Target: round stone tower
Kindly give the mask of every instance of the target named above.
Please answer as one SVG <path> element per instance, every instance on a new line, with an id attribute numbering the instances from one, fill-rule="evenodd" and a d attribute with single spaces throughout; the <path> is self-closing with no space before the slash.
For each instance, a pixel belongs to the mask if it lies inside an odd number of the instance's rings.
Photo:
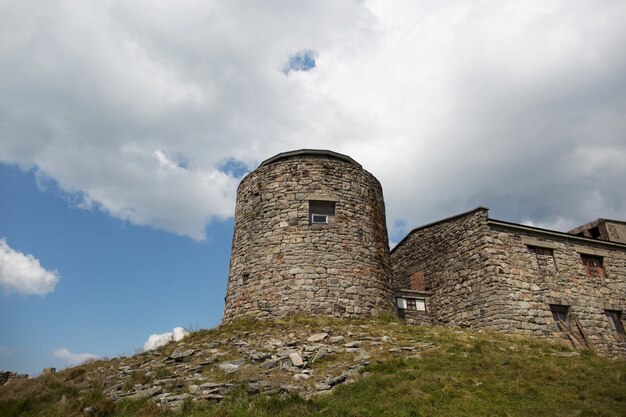
<path id="1" fill-rule="evenodd" d="M 391 268 L 382 189 L 376 178 L 348 156 L 325 150 L 299 150 L 279 154 L 265 161 L 243 179 L 238 188 L 231 259 L 223 321 L 228 322 L 241 317 L 265 318 L 299 314 L 328 315 L 344 317 L 377 315 L 383 311 L 393 311 L 391 284 Z"/>

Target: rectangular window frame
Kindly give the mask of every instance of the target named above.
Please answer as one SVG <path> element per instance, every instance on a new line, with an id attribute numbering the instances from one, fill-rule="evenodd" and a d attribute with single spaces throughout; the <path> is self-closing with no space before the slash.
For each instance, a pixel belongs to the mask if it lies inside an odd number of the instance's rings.
<path id="1" fill-rule="evenodd" d="M 398 309 L 406 311 L 406 310 L 411 311 L 426 311 L 426 299 L 422 298 L 406 297 L 396 297 L 396 305 Z"/>
<path id="2" fill-rule="evenodd" d="M 623 312 L 618 310 L 605 310 L 605 314 L 609 322 L 609 326 L 619 340 L 626 340 L 626 331 L 623 324 L 622 320 Z"/>
<path id="3" fill-rule="evenodd" d="M 312 213 L 311 216 L 311 224 L 328 224 L 328 215 L 322 214 Z"/>
<path id="4" fill-rule="evenodd" d="M 553 304 L 549 304 L 550 310 L 552 314 L 553 320 L 557 323 L 560 321 L 567 323 L 569 316 L 570 310 L 570 306 L 568 305 Z"/>
<path id="5" fill-rule="evenodd" d="M 588 254 L 584 253 L 580 253 L 581 261 L 583 265 L 586 275 L 590 277 L 601 278 L 606 278 L 606 272 L 604 268 L 604 258 L 601 256 Z"/>

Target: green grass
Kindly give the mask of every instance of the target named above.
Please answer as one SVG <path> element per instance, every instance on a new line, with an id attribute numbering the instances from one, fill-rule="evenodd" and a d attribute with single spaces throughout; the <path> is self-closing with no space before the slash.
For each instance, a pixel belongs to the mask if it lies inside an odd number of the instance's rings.
<path id="1" fill-rule="evenodd" d="M 49 377 L 14 382 L 0 389 L 0 417 L 62 416 L 71 417 L 84 415 L 84 407 L 91 407 L 91 416 L 141 417 L 146 416 L 189 417 L 302 416 L 339 417 L 464 416 L 626 416 L 626 360 L 606 358 L 585 350 L 577 356 L 563 357 L 554 354 L 569 349 L 553 343 L 493 333 L 465 332 L 448 328 L 405 327 L 392 322 L 321 320 L 298 318 L 291 321 L 268 323 L 241 322 L 219 328 L 193 333 L 187 342 L 215 339 L 288 325 L 309 326 L 312 331 L 327 326 L 339 333 L 346 324 L 370 334 L 389 334 L 398 342 L 397 346 L 420 343 L 425 346 L 418 354 L 409 352 L 376 354 L 363 371 L 366 375 L 355 382 L 337 387 L 332 393 L 307 400 L 294 396 L 249 396 L 244 385 L 237 388 L 220 404 L 186 401 L 178 412 L 165 410 L 148 401 L 110 401 L 96 388 L 83 395 L 72 385 L 72 381 L 83 381 L 90 368 L 74 368 Z M 341 358 L 328 361 L 335 367 Z"/>

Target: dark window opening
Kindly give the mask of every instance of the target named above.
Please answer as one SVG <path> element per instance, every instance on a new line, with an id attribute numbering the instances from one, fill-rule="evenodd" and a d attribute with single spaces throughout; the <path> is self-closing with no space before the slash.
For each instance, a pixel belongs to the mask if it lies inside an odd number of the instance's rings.
<path id="1" fill-rule="evenodd" d="M 581 259 L 587 275 L 593 277 L 597 277 L 602 278 L 606 277 L 605 271 L 603 265 L 603 258 L 599 256 L 589 255 L 585 254 L 581 254 Z"/>
<path id="2" fill-rule="evenodd" d="M 550 304 L 550 308 L 554 321 L 558 323 L 560 321 L 566 322 L 568 317 L 569 307 L 569 306 L 564 305 L 560 305 Z"/>
<path id="3" fill-rule="evenodd" d="M 335 223 L 335 202 L 331 201 L 309 201 L 309 220 L 310 224 L 331 224 Z"/>
<path id="4" fill-rule="evenodd" d="M 243 282 L 245 283 L 249 280 L 250 274 L 248 273 L 243 273 L 242 276 Z"/>
<path id="5" fill-rule="evenodd" d="M 590 233 L 592 238 L 597 239 L 600 237 L 600 231 L 598 227 L 597 226 L 590 229 L 589 230 Z"/>
<path id="6" fill-rule="evenodd" d="M 626 336 L 626 332 L 623 325 L 622 320 L 622 312 L 614 310 L 605 310 L 605 313 L 609 321 L 609 324 L 612 330 L 616 333 L 620 340 L 624 340 Z"/>

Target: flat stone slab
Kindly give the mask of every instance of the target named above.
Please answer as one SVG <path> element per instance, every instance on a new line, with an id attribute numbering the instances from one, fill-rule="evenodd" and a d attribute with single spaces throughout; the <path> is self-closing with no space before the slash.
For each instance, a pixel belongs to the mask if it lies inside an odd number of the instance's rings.
<path id="1" fill-rule="evenodd" d="M 196 351 L 195 349 L 191 349 L 181 352 L 181 351 L 177 349 L 169 356 L 168 360 L 169 359 L 177 361 L 182 361 L 183 359 L 193 355 Z"/>
<path id="2" fill-rule="evenodd" d="M 297 367 L 302 367 L 304 364 L 303 360 L 300 354 L 296 352 L 294 352 L 290 354 L 289 357 L 293 365 Z"/>
<path id="3" fill-rule="evenodd" d="M 127 397 L 136 400 L 144 399 L 148 399 L 153 397 L 161 393 L 162 393 L 163 389 L 160 387 L 153 387 L 141 390 L 140 390 L 129 396 Z"/>
<path id="4" fill-rule="evenodd" d="M 307 338 L 307 341 L 310 342 L 318 342 L 322 341 L 328 337 L 328 333 L 322 332 L 324 333 L 320 333 L 314 334 Z"/>

